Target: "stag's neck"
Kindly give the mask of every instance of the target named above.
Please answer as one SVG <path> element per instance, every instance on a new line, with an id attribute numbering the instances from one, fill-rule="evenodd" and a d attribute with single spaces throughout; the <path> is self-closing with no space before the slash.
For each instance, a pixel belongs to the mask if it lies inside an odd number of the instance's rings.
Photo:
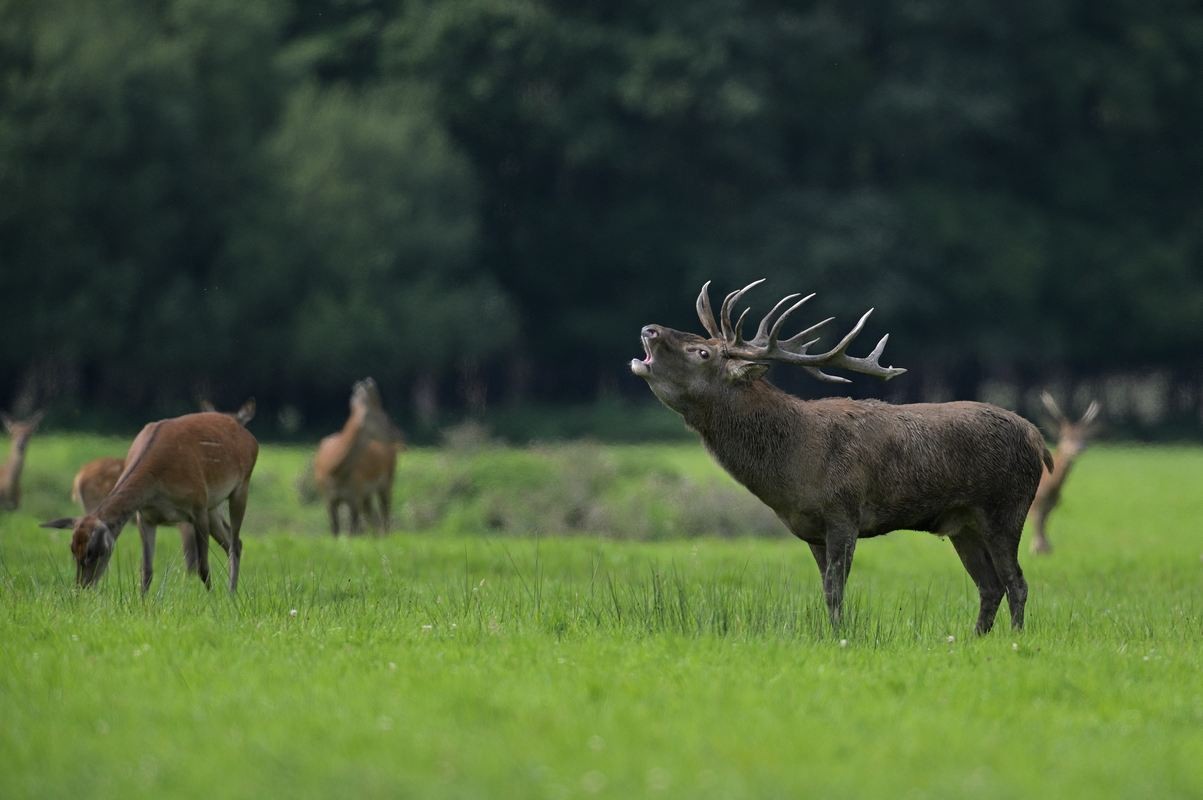
<path id="1" fill-rule="evenodd" d="M 1060 449 L 1053 453 L 1053 467 L 1047 475 L 1046 480 L 1048 488 L 1054 491 L 1059 490 L 1064 483 L 1075 461 L 1075 457 L 1063 454 Z"/>
<path id="2" fill-rule="evenodd" d="M 782 465 L 789 457 L 790 451 L 798 447 L 799 434 L 807 428 L 805 402 L 780 390 L 762 379 L 748 385 L 733 387 L 714 402 L 692 414 L 685 415 L 686 422 L 700 434 L 706 447 L 720 464 L 735 478 L 764 499 L 763 493 L 780 482 L 766 470 L 766 465 Z"/>

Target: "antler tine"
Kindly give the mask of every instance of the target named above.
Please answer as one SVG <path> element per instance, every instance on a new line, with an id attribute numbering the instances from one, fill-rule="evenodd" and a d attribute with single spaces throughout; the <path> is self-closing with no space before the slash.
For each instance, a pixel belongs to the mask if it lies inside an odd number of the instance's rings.
<path id="1" fill-rule="evenodd" d="M 750 306 L 742 312 L 734 327 L 734 344 L 743 344 L 742 331 L 745 320 L 750 312 Z"/>
<path id="2" fill-rule="evenodd" d="M 833 362 L 833 366 L 841 366 L 861 373 L 883 378 L 887 380 L 906 372 L 906 368 L 888 367 L 881 365 L 879 360 L 889 339 L 889 334 L 885 334 L 879 341 L 869 355 L 863 358 L 848 357 L 845 353 L 841 353 L 839 358 Z"/>
<path id="3" fill-rule="evenodd" d="M 736 343 L 736 335 L 731 323 L 731 311 L 746 292 L 764 282 L 767 279 L 761 278 L 736 291 L 731 292 L 723 302 L 720 312 L 720 322 L 724 341 L 731 344 Z"/>
<path id="4" fill-rule="evenodd" d="M 770 348 L 775 347 L 778 339 L 779 332 L 785 321 L 791 314 L 815 296 L 815 292 L 794 303 L 791 307 L 781 314 L 774 323 L 769 333 L 768 338 L 765 344 Z M 817 326 L 812 326 L 812 329 Z"/>
<path id="5" fill-rule="evenodd" d="M 800 348 L 791 348 L 794 343 L 809 336 L 821 328 L 833 321 L 836 317 L 829 317 L 778 343 L 783 348 L 790 348 L 793 352 L 802 354 L 806 353 L 806 348 L 818 342 L 820 338 L 816 338 L 808 341 Z"/>
<path id="6" fill-rule="evenodd" d="M 1045 408 L 1055 421 L 1059 424 L 1067 423 L 1068 419 L 1061 410 L 1051 394 L 1047 390 L 1041 391 L 1040 399 Z"/>
<path id="7" fill-rule="evenodd" d="M 1097 400 L 1092 400 L 1079 422 L 1079 424 L 1088 425 L 1094 421 L 1098 415 L 1101 409 L 1101 407 Z"/>
<path id="8" fill-rule="evenodd" d="M 867 357 L 860 358 L 848 356 L 846 350 L 863 330 L 874 309 L 867 310 L 848 333 L 830 351 L 812 355 L 807 350 L 819 340 L 815 338 L 795 347 L 796 342 L 804 340 L 820 328 L 831 322 L 833 318 L 826 319 L 783 341 L 777 339 L 785 319 L 795 310 L 814 296 L 813 294 L 796 302 L 775 320 L 763 341 L 759 334 L 755 341 L 728 348 L 728 355 L 758 361 L 774 361 L 801 366 L 817 378 L 826 382 L 847 383 L 848 379 L 825 372 L 821 369 L 829 367 L 848 370 L 888 380 L 907 371 L 902 368 L 884 366 L 879 362 L 890 336 L 883 336 Z"/>
<path id="9" fill-rule="evenodd" d="M 720 338 L 720 330 L 715 320 L 710 301 L 709 292 L 711 281 L 707 280 L 703 286 L 697 300 L 696 305 L 698 316 L 704 328 L 711 338 Z"/>
<path id="10" fill-rule="evenodd" d="M 862 331 L 869 317 L 875 309 L 871 308 L 865 312 L 855 325 L 834 348 L 821 356 L 824 360 L 839 356 L 843 356 L 847 348 L 851 343 Z M 884 343 L 879 343 L 880 348 Z"/>
<path id="11" fill-rule="evenodd" d="M 775 304 L 764 317 L 760 323 L 753 341 L 759 344 L 767 343 L 767 339 L 769 326 L 774 314 L 783 306 L 795 298 L 799 297 L 801 293 L 792 293 L 784 297 Z"/>
<path id="12" fill-rule="evenodd" d="M 821 381 L 831 383 L 852 383 L 849 379 L 840 376 L 830 375 L 815 367 L 803 367 L 807 372 Z"/>

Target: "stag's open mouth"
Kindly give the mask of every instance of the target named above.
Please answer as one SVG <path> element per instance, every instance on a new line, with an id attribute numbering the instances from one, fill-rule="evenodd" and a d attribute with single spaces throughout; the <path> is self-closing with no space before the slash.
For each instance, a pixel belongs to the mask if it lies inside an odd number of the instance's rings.
<path id="1" fill-rule="evenodd" d="M 638 376 L 644 377 L 650 374 L 650 368 L 653 361 L 653 355 L 650 344 L 647 338 L 641 336 L 641 342 L 645 351 L 645 357 L 643 360 L 635 359 L 631 359 L 630 366 L 632 373 Z"/>

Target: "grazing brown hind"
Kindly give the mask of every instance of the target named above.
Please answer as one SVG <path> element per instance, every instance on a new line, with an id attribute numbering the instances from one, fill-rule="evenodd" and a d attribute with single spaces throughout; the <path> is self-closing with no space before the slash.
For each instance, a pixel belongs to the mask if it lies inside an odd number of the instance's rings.
<path id="1" fill-rule="evenodd" d="M 1097 418 L 1101 408 L 1097 400 L 1092 400 L 1080 419 L 1075 422 L 1066 417 L 1050 394 L 1046 391 L 1041 393 L 1041 401 L 1058 427 L 1057 445 L 1053 455 L 1053 465 L 1049 472 L 1043 475 L 1030 508 L 1029 517 L 1033 524 L 1033 535 L 1030 545 L 1031 552 L 1035 554 L 1048 554 L 1053 549 L 1047 535 L 1046 522 L 1049 515 L 1058 504 L 1063 486 L 1075 461 L 1085 448 L 1096 431 Z"/>
<path id="2" fill-rule="evenodd" d="M 11 447 L 8 459 L 0 468 L 0 510 L 14 511 L 18 509 L 20 498 L 20 477 L 24 464 L 27 446 L 37 429 L 44 415 L 41 410 L 24 420 L 18 421 L 7 415 L 0 413 L 0 420 L 11 439 Z"/>
<path id="3" fill-rule="evenodd" d="M 203 412 L 147 424 L 135 439 L 125 457 L 125 466 L 113 489 L 92 511 L 80 518 L 66 518 L 44 523 L 45 527 L 73 529 L 71 549 L 77 564 L 77 582 L 83 586 L 93 585 L 105 572 L 118 536 L 129 519 L 136 514 L 143 547 L 142 591 L 148 591 L 152 578 L 156 526 L 188 524 L 192 534 L 185 543 L 186 558 L 207 587 L 211 586 L 208 561 L 208 540 L 211 534 L 229 554 L 229 587 L 232 592 L 237 588 L 242 547 L 240 533 L 249 493 L 249 481 L 258 455 L 258 443 L 250 433 L 229 415 Z M 229 503 L 229 530 L 220 514 L 220 505 Z"/>
<path id="4" fill-rule="evenodd" d="M 73 481 L 71 499 L 80 505 L 85 514 L 93 510 L 98 503 L 111 491 L 124 467 L 124 458 L 102 457 L 86 463 L 79 469 Z M 226 414 L 242 425 L 247 426 L 254 416 L 256 409 L 255 398 L 249 398 L 237 411 Z M 212 403 L 207 400 L 201 400 L 198 405 L 202 411 L 217 413 Z M 182 530 L 182 534 L 188 536 L 187 532 Z"/>
<path id="5" fill-rule="evenodd" d="M 971 402 L 901 405 L 845 398 L 804 401 L 773 386 L 763 376 L 773 362 L 798 366 L 822 381 L 847 382 L 822 370 L 839 369 L 889 380 L 905 371 L 878 364 L 888 335 L 864 359 L 847 356 L 847 349 L 862 330 L 871 310 L 830 350 L 812 354 L 817 332 L 830 318 L 787 339 L 779 338 L 785 320 L 811 297 L 786 296 L 769 311 L 750 340 L 743 337 L 746 309 L 733 325 L 731 312 L 756 282 L 727 296 L 716 323 L 705 284 L 696 305 L 708 338 L 652 324 L 641 329 L 646 358 L 631 360 L 631 372 L 645 379 L 656 396 L 700 434 L 707 449 L 728 472 L 768 505 L 795 535 L 809 544 L 821 574 L 831 622 L 840 623 L 845 586 L 858 540 L 905 528 L 947 535 L 980 592 L 977 633 L 989 632 L 1005 591 L 1014 629 L 1022 629 L 1028 588 L 1017 558 L 1024 518 L 1049 457 L 1037 428 L 1016 414 L 989 404 Z"/>
<path id="6" fill-rule="evenodd" d="M 397 453 L 403 446 L 401 435 L 384 410 L 378 388 L 372 378 L 354 384 L 350 402 L 350 415 L 342 430 L 321 440 L 313 463 L 314 479 L 318 490 L 326 502 L 332 534 L 337 536 L 340 531 L 339 509 L 343 504 L 347 506 L 350 518 L 350 533 L 359 533 L 363 516 L 380 532 L 387 532 L 390 524 L 391 500 Z"/>

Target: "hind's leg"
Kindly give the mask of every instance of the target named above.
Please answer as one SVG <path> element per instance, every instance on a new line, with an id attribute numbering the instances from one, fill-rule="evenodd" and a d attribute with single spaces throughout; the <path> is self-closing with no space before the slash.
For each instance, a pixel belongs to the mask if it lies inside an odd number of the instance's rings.
<path id="1" fill-rule="evenodd" d="M 230 551 L 230 540 L 231 536 L 230 527 L 218 509 L 210 509 L 209 514 L 209 519 L 210 535 L 222 548 L 224 552 L 228 555 Z"/>
<path id="2" fill-rule="evenodd" d="M 997 573 L 981 536 L 976 530 L 967 528 L 953 534 L 949 537 L 965 568 L 978 588 L 980 601 L 979 615 L 974 632 L 981 636 L 991 631 L 1004 591 L 1004 586 Z"/>
<path id="3" fill-rule="evenodd" d="M 1005 588 L 1012 620 L 1012 629 L 1023 630 L 1028 587 L 1018 560 L 1018 553 L 1022 529 L 1022 515 L 1016 521 L 999 520 L 985 538 L 985 544 L 998 576 Z"/>
<path id="4" fill-rule="evenodd" d="M 249 495 L 249 479 L 238 486 L 229 498 L 230 526 L 229 535 L 230 539 L 229 556 L 230 571 L 229 576 L 229 591 L 234 592 L 237 588 L 242 548 L 242 544 L 240 534 Z"/>
<path id="5" fill-rule="evenodd" d="M 378 503 L 380 511 L 380 524 L 381 532 L 385 534 L 389 533 L 391 526 L 391 486 L 387 486 L 378 492 Z"/>
<path id="6" fill-rule="evenodd" d="M 332 535 L 337 537 L 340 532 L 339 509 L 338 511 L 339 501 L 336 499 L 331 499 L 328 503 L 327 507 L 331 531 Z"/>
<path id="7" fill-rule="evenodd" d="M 208 509 L 198 508 L 194 514 L 193 526 L 194 532 L 191 538 L 195 549 L 196 565 L 198 575 L 207 588 L 211 588 L 210 572 L 208 558 L 208 552 L 210 532 Z"/>
<path id="8" fill-rule="evenodd" d="M 142 553 L 141 588 L 143 595 L 149 590 L 153 576 L 153 563 L 156 539 L 156 527 L 145 522 L 141 514 L 137 514 L 136 521 L 142 544 Z"/>

